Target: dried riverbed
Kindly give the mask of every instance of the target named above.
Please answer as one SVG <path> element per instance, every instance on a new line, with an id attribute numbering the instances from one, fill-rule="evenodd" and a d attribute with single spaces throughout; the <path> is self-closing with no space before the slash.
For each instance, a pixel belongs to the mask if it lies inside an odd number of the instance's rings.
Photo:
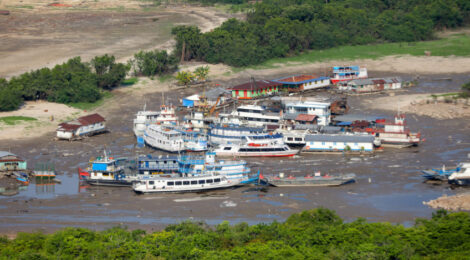
<path id="1" fill-rule="evenodd" d="M 247 159 L 254 173 L 259 169 L 265 174 L 275 174 L 282 172 L 301 176 L 315 169 L 332 174 L 354 172 L 358 176 L 357 183 L 339 187 L 264 188 L 250 187 L 195 194 L 171 194 L 137 195 L 127 188 L 97 187 L 80 186 L 76 167 L 86 167 L 90 158 L 99 155 L 104 149 L 111 150 L 115 156 L 132 156 L 138 154 L 164 154 L 148 148 L 136 148 L 132 128 L 132 118 L 142 105 L 140 100 L 123 100 L 122 104 L 109 113 L 108 123 L 111 133 L 94 137 L 78 142 L 53 142 L 53 133 L 41 138 L 19 141 L 4 141 L 1 150 L 9 149 L 13 152 L 26 158 L 31 166 L 38 162 L 53 162 L 63 183 L 51 186 L 31 184 L 25 191 L 10 197 L 0 197 L 0 233 L 38 230 L 52 231 L 67 226 L 78 226 L 101 229 L 117 225 L 153 230 L 160 229 L 166 225 L 189 219 L 215 224 L 225 220 L 235 223 L 244 221 L 250 223 L 281 221 L 293 213 L 321 206 L 336 210 L 339 215 L 348 220 L 363 217 L 371 221 L 388 221 L 410 225 L 418 217 L 429 217 L 434 210 L 422 203 L 437 198 L 444 194 L 451 195 L 467 192 L 466 188 L 451 189 L 447 184 L 438 185 L 423 183 L 419 170 L 431 167 L 439 167 L 443 164 L 452 165 L 466 159 L 470 150 L 469 119 L 465 118 L 455 120 L 441 120 L 410 114 L 407 121 L 412 131 L 420 130 L 426 140 L 420 147 L 408 149 L 389 149 L 371 156 L 315 155 L 306 154 L 286 159 L 265 158 L 259 159 Z M 462 82 L 470 80 L 467 75 L 439 75 L 419 78 L 419 87 L 408 89 L 405 93 L 456 91 Z M 348 97 L 353 113 L 358 113 L 393 116 L 393 111 L 369 110 L 366 100 L 383 94 Z M 181 97 L 194 93 L 197 89 L 173 91 L 165 95 L 166 103 L 177 104 Z M 157 109 L 161 100 L 161 93 L 147 95 L 148 100 L 155 100 L 146 106 L 150 109 Z M 453 81 L 434 80 L 442 77 L 453 77 Z M 403 75 L 406 79 L 412 79 L 410 75 Z M 235 80 L 226 84 L 231 85 Z"/>

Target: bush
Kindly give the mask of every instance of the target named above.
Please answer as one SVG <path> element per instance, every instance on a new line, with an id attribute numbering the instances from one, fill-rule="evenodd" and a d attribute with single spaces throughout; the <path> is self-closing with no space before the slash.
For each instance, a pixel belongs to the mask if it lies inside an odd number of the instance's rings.
<path id="1" fill-rule="evenodd" d="M 156 50 L 152 51 L 147 51 L 149 52 L 141 51 L 134 55 L 134 59 L 131 59 L 128 64 L 133 71 L 136 76 L 141 75 L 148 76 L 161 75 L 171 73 L 173 73 L 177 68 L 178 59 L 174 55 L 170 55 L 164 50 L 161 51 Z"/>

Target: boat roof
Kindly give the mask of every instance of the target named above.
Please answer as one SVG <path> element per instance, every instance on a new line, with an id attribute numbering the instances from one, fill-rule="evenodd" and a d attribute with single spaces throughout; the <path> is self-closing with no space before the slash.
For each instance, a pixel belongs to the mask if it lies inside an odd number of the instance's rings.
<path id="1" fill-rule="evenodd" d="M 339 115 L 333 118 L 334 121 L 343 122 L 348 122 L 361 121 L 365 121 L 374 122 L 379 119 L 384 119 L 387 117 L 381 116 L 368 115 L 358 114 L 348 114 L 344 115 Z"/>
<path id="2" fill-rule="evenodd" d="M 293 75 L 291 76 L 290 76 L 278 79 L 273 80 L 273 81 L 288 85 L 295 85 L 312 82 L 312 81 L 325 80 L 329 80 L 329 77 L 313 75 Z"/>
<path id="3" fill-rule="evenodd" d="M 384 84 L 401 83 L 402 81 L 403 80 L 399 77 L 387 77 L 385 78 L 375 78 L 359 79 L 355 79 L 348 82 L 348 85 L 369 85 L 380 84 Z"/>
<path id="4" fill-rule="evenodd" d="M 218 124 L 220 125 L 215 125 L 211 128 L 220 129 L 238 131 L 253 131 L 264 132 L 264 130 L 263 128 L 255 127 L 237 126 L 235 125 L 222 125 Z"/>
<path id="5" fill-rule="evenodd" d="M 375 138 L 374 136 L 370 135 L 357 135 L 335 134 L 313 134 L 311 135 L 306 135 L 305 137 L 305 141 L 314 142 L 373 142 Z"/>
<path id="6" fill-rule="evenodd" d="M 145 156 L 141 156 L 137 159 L 140 161 L 168 161 L 173 160 L 177 161 L 178 159 L 178 157 L 176 156 L 169 156 L 171 155 L 161 156 L 163 155 L 157 156 L 147 155 Z"/>

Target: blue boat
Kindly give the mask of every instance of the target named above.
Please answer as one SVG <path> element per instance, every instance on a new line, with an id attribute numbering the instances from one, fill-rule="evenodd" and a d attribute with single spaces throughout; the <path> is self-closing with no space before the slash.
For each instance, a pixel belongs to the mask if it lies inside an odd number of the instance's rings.
<path id="1" fill-rule="evenodd" d="M 435 168 L 426 170 L 422 170 L 423 175 L 421 176 L 423 177 L 427 180 L 442 181 L 447 181 L 449 176 L 456 172 L 460 171 L 460 165 L 456 167 L 448 169 L 444 166 L 440 169 Z"/>

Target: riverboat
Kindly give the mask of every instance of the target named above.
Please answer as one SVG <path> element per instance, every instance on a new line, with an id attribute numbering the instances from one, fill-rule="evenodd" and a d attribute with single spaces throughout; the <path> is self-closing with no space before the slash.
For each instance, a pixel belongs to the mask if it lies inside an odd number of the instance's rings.
<path id="1" fill-rule="evenodd" d="M 160 174 L 168 174 L 175 173 L 179 172 L 178 156 L 168 156 L 170 155 L 162 156 L 163 155 L 157 156 L 148 155 L 144 156 L 137 157 L 137 173 L 140 178 L 154 176 Z"/>
<path id="2" fill-rule="evenodd" d="M 84 180 L 88 183 L 92 185 L 105 186 L 131 186 L 135 178 L 129 178 L 124 172 L 124 167 L 120 164 L 123 160 L 114 159 L 113 157 L 108 157 L 105 151 L 104 157 L 98 157 L 91 162 L 91 166 L 86 170 L 78 168 L 80 178 Z"/>
<path id="3" fill-rule="evenodd" d="M 470 162 L 464 162 L 466 163 L 461 163 L 459 166 L 459 170 L 451 174 L 448 178 L 449 185 L 450 184 L 464 186 L 470 185 Z"/>
<path id="4" fill-rule="evenodd" d="M 271 141 L 275 140 L 282 141 L 282 134 L 271 134 L 267 132 L 261 127 L 249 127 L 237 125 L 230 125 L 220 124 L 212 127 L 208 133 L 210 145 L 225 144 L 240 144 L 246 141 L 246 137 L 258 140 L 267 140 Z"/>
<path id="5" fill-rule="evenodd" d="M 356 174 L 352 173 L 341 175 L 333 176 L 327 175 L 323 175 L 319 172 L 315 172 L 314 176 L 310 175 L 300 177 L 292 176 L 294 175 L 285 176 L 284 173 L 281 173 L 277 176 L 272 177 L 268 177 L 260 176 L 260 178 L 266 179 L 267 183 L 273 186 L 279 187 L 300 186 L 338 186 L 343 185 L 349 183 L 355 182 Z"/>
<path id="6" fill-rule="evenodd" d="M 229 180 L 226 176 L 206 175 L 201 176 L 185 177 L 174 177 L 170 178 L 162 177 L 156 177 L 154 178 L 141 180 L 133 183 L 133 190 L 137 193 L 157 193 L 174 192 L 178 193 L 193 192 L 200 192 L 218 189 L 223 189 L 235 187 L 241 184 L 237 181 Z"/>
<path id="7" fill-rule="evenodd" d="M 239 144 L 221 144 L 218 148 L 214 150 L 217 156 L 229 156 L 252 157 L 289 157 L 293 156 L 299 152 L 300 150 L 292 149 L 281 140 L 276 139 L 271 141 L 265 140 L 260 141 L 260 140 L 251 139 L 250 137 L 246 137 L 246 142 Z"/>
<path id="8" fill-rule="evenodd" d="M 368 77 L 367 70 L 366 68 L 363 68 L 359 66 L 334 66 L 333 69 L 333 75 L 330 79 L 332 84 L 336 84 L 340 82 L 351 81 L 349 80 L 359 79 L 363 79 Z"/>
<path id="9" fill-rule="evenodd" d="M 203 156 L 189 155 L 179 156 L 179 172 L 187 176 L 211 175 L 224 176 L 229 180 L 236 181 L 243 183 L 251 179 L 249 175 L 250 173 L 250 169 L 247 165 L 246 161 L 240 160 L 215 160 L 216 153 L 212 152 L 208 152 Z"/>
<path id="10" fill-rule="evenodd" d="M 238 107 L 234 112 L 233 110 L 232 115 L 237 117 L 243 122 L 251 126 L 260 126 L 262 127 L 266 125 L 273 124 L 279 124 L 281 120 L 282 116 L 282 112 L 277 113 L 269 111 L 265 107 L 256 105 L 245 105 Z"/>
<path id="11" fill-rule="evenodd" d="M 375 121 L 375 126 L 370 128 L 363 128 L 353 129 L 353 131 L 360 132 L 366 132 L 375 136 L 381 142 L 382 146 L 396 147 L 401 148 L 405 147 L 418 146 L 421 141 L 421 133 L 412 133 L 406 126 L 406 118 L 404 114 L 397 114 L 394 119 L 394 121 L 388 121 L 383 119 L 379 119 Z"/>
<path id="12" fill-rule="evenodd" d="M 147 127 L 152 124 L 174 125 L 178 125 L 178 119 L 175 114 L 175 107 L 171 106 L 162 105 L 160 111 L 147 111 L 145 105 L 143 110 L 137 112 L 136 117 L 133 122 L 133 126 L 134 134 L 138 137 L 142 137 L 144 134 Z"/>
<path id="13" fill-rule="evenodd" d="M 207 138 L 202 133 L 179 127 L 166 126 L 160 125 L 149 125 L 146 130 L 143 138 L 146 144 L 154 148 L 173 153 L 187 151 L 203 151 L 207 150 Z"/>

